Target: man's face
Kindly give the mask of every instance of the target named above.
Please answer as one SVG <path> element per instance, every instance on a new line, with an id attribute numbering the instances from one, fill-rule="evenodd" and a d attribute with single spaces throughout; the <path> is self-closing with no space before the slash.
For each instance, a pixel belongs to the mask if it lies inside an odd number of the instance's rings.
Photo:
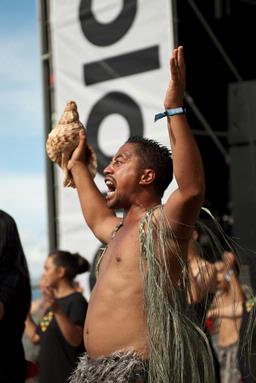
<path id="1" fill-rule="evenodd" d="M 140 178 L 142 173 L 142 168 L 140 164 L 140 159 L 136 152 L 136 144 L 128 143 L 121 147 L 113 158 L 110 164 L 104 169 L 105 181 L 108 188 L 108 192 L 106 198 L 107 203 L 108 207 L 113 208 L 124 208 L 129 207 L 131 203 L 138 190 Z"/>

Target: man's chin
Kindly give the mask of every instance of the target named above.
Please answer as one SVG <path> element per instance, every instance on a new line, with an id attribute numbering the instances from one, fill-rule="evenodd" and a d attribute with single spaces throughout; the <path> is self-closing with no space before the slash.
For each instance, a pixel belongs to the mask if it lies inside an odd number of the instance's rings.
<path id="1" fill-rule="evenodd" d="M 115 198 L 111 197 L 113 198 L 108 198 L 106 199 L 107 207 L 111 209 L 119 209 L 120 207 L 120 201 L 116 198 Z"/>
<path id="2" fill-rule="evenodd" d="M 106 203 L 108 208 L 114 209 L 116 206 L 116 202 L 114 198 L 106 198 Z"/>

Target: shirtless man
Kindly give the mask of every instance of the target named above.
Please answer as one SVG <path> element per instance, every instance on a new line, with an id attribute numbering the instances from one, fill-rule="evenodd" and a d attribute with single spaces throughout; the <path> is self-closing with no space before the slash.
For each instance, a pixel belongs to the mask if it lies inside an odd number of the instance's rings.
<path id="1" fill-rule="evenodd" d="M 144 308 L 144 286 L 140 268 L 141 250 L 140 235 L 140 224 L 147 211 L 161 204 L 162 194 L 172 179 L 172 164 L 178 187 L 171 195 L 163 206 L 163 211 L 177 240 L 183 258 L 185 259 L 190 236 L 204 198 L 204 173 L 200 155 L 190 129 L 184 112 L 179 109 L 182 113 L 166 116 L 172 151 L 172 162 L 167 149 L 148 141 L 144 143 L 134 140 L 126 143 L 120 148 L 104 171 L 106 184 L 109 190 L 105 199 L 94 183 L 84 162 L 86 145 L 84 132 L 80 131 L 80 142 L 68 164 L 75 182 L 85 220 L 96 237 L 108 246 L 100 262 L 98 277 L 90 299 L 84 331 L 84 340 L 87 354 L 81 362 L 73 376 L 71 382 L 156 382 L 168 383 L 172 381 L 176 383 L 183 382 L 182 378 L 174 380 L 170 379 L 171 373 L 167 372 L 169 378 L 147 378 L 148 358 L 150 363 L 150 350 L 147 328 L 147 312 Z M 164 102 L 165 111 L 182 107 L 185 87 L 185 66 L 182 46 L 173 50 L 170 60 L 171 79 L 168 86 Z M 173 254 L 169 254 L 172 269 L 170 273 L 177 285 L 181 270 Z M 124 211 L 124 217 L 122 221 L 112 211 L 121 207 Z M 160 208 L 155 208 L 153 216 L 156 223 L 160 217 Z M 190 382 L 200 381 L 190 377 Z M 111 235 L 115 229 L 115 236 Z M 167 369 L 171 368 L 167 362 Z"/>
<path id="2" fill-rule="evenodd" d="M 230 383 L 238 383 L 242 381 L 239 365 L 241 357 L 248 363 L 247 354 L 246 356 L 247 349 L 242 349 L 242 354 L 239 356 L 239 340 L 243 345 L 244 339 L 239 339 L 245 300 L 244 294 L 238 278 L 235 254 L 229 251 L 225 251 L 223 255 L 223 261 L 216 262 L 215 265 L 217 272 L 217 292 L 212 307 L 207 313 L 207 317 L 214 320 L 214 330 L 217 334 L 213 338 L 213 342 L 216 353 L 219 360 L 221 377 L 221 382 Z M 250 375 L 250 369 L 247 369 L 245 376 Z M 249 338 L 248 333 L 244 338 Z"/>

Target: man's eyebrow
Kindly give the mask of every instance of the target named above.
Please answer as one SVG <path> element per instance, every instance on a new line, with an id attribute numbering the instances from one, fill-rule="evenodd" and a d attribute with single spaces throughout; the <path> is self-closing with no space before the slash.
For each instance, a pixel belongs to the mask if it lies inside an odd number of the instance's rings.
<path id="1" fill-rule="evenodd" d="M 124 153 L 120 153 L 116 155 L 115 155 L 112 160 L 115 160 L 119 158 L 125 158 L 126 157 Z"/>

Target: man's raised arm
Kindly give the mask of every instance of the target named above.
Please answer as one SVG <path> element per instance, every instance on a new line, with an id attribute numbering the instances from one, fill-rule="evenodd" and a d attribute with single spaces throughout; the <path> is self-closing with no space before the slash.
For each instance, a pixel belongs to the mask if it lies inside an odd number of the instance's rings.
<path id="1" fill-rule="evenodd" d="M 74 179 L 84 217 L 88 225 L 98 239 L 104 243 L 108 243 L 111 238 L 111 232 L 119 220 L 114 214 L 112 210 L 107 207 L 106 202 L 93 180 L 84 161 L 86 148 L 86 139 L 83 129 L 80 132 L 80 141 L 78 146 L 73 153 L 71 158 L 68 164 L 68 168 L 71 172 Z"/>
<path id="2" fill-rule="evenodd" d="M 204 181 L 204 172 L 201 157 L 199 151 L 184 113 L 182 114 L 176 114 L 172 116 L 167 116 L 168 122 L 168 130 L 172 149 L 173 167 L 174 175 L 178 185 L 178 189 L 170 196 L 165 205 L 165 210 L 176 235 L 181 238 L 188 238 L 192 231 L 191 227 L 195 222 L 197 218 L 204 199 L 205 186 Z M 186 72 L 183 52 L 183 48 L 179 47 L 173 51 L 170 61 L 171 80 L 167 89 L 164 104 L 165 109 L 168 110 L 183 107 L 183 102 L 185 87 L 185 78 Z"/>

